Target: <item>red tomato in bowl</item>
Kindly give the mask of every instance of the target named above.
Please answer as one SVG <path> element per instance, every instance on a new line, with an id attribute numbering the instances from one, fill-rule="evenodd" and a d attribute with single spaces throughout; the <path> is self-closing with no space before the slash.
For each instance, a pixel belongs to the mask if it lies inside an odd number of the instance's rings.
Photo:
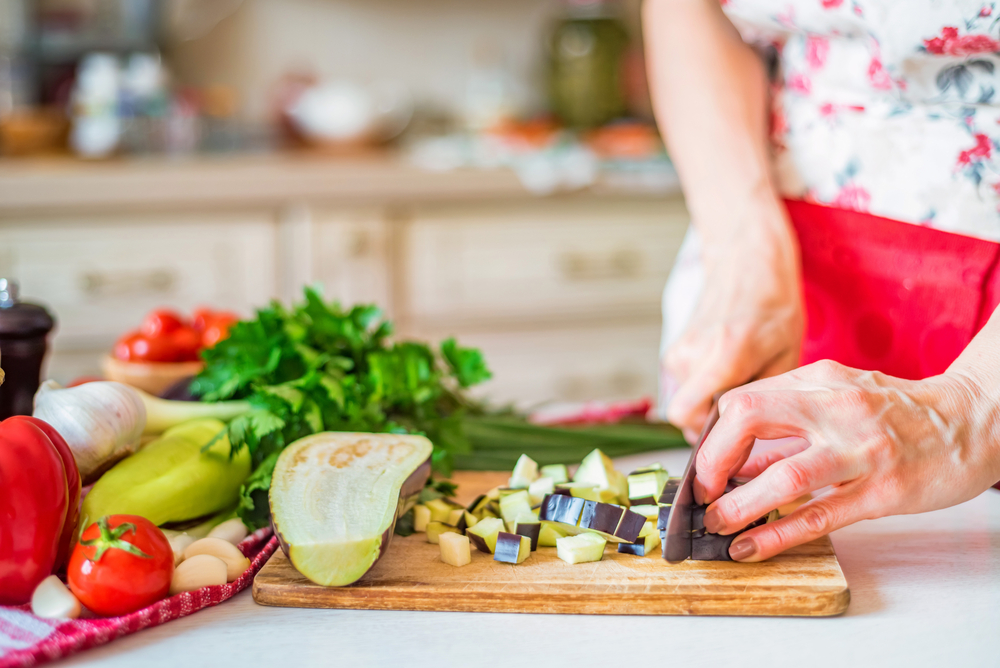
<path id="1" fill-rule="evenodd" d="M 144 319 L 141 327 L 142 333 L 149 337 L 157 337 L 165 334 L 169 334 L 186 325 L 183 318 L 177 312 L 167 309 L 157 309 L 149 313 Z"/>
<path id="2" fill-rule="evenodd" d="M 172 549 L 163 532 L 146 518 L 133 515 L 110 515 L 87 527 L 73 551 L 67 571 L 69 588 L 82 604 L 95 613 L 104 616 L 120 616 L 143 608 L 163 598 L 168 594 L 174 566 Z"/>
<path id="3" fill-rule="evenodd" d="M 149 337 L 140 332 L 132 332 L 122 337 L 116 344 L 113 355 L 119 360 L 133 362 L 171 362 L 176 360 L 178 352 L 167 337 Z"/>
<path id="4" fill-rule="evenodd" d="M 169 336 L 170 344 L 174 350 L 174 361 L 180 362 L 189 361 L 196 361 L 199 359 L 198 354 L 201 347 L 201 336 L 193 328 L 185 326 L 176 330 Z"/>

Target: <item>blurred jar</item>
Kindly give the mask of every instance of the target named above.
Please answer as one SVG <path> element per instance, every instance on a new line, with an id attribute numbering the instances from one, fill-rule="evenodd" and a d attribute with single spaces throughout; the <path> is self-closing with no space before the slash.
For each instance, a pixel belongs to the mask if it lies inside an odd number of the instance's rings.
<path id="1" fill-rule="evenodd" d="M 72 128 L 70 134 L 70 145 L 74 152 L 85 158 L 99 158 L 108 156 L 116 150 L 121 136 L 122 127 L 119 111 L 121 74 L 118 60 L 114 55 L 103 53 L 91 53 L 84 57 L 79 64 L 71 99 L 72 111 Z"/>
<path id="2" fill-rule="evenodd" d="M 556 24 L 550 36 L 548 53 L 549 99 L 552 110 L 567 126 L 579 129 L 596 127 L 625 115 L 627 109 L 623 78 L 624 59 L 629 41 L 628 33 L 624 24 L 617 15 L 617 6 L 611 2 L 599 0 L 567 0 L 563 16 Z"/>

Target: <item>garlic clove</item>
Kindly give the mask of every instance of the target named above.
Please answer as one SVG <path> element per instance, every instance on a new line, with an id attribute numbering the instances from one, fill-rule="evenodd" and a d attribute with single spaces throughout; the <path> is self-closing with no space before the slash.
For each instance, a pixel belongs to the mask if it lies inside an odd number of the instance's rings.
<path id="1" fill-rule="evenodd" d="M 247 529 L 243 522 L 240 518 L 234 518 L 221 523 L 215 527 L 208 533 L 208 537 L 213 537 L 220 538 L 236 545 L 249 535 Z"/>
<path id="2" fill-rule="evenodd" d="M 167 537 L 173 551 L 174 559 L 174 565 L 176 566 L 184 560 L 184 552 L 188 546 L 195 542 L 195 538 L 185 533 L 180 533 L 173 536 Z"/>
<path id="3" fill-rule="evenodd" d="M 198 554 L 187 558 L 177 566 L 172 577 L 169 594 L 174 595 L 181 592 L 192 591 L 208 586 L 227 584 L 227 566 L 225 562 L 217 557 L 207 554 Z"/>
<path id="4" fill-rule="evenodd" d="M 207 537 L 191 543 L 184 551 L 184 557 L 185 561 L 199 555 L 211 555 L 224 561 L 227 567 L 226 582 L 232 582 L 240 577 L 250 565 L 250 561 L 231 543 L 223 539 L 215 537 Z"/>
<path id="5" fill-rule="evenodd" d="M 42 580 L 33 593 L 31 601 L 31 609 L 33 614 L 39 617 L 49 619 L 77 619 L 81 613 L 81 605 L 79 601 L 60 579 L 56 575 L 51 575 Z"/>

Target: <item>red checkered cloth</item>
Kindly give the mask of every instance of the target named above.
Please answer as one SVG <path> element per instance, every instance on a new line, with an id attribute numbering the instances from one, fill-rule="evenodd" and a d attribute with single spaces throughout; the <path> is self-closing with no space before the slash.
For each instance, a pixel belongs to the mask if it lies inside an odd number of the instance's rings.
<path id="1" fill-rule="evenodd" d="M 67 656 L 80 651 L 105 644 L 123 636 L 185 616 L 227 600 L 250 585 L 256 574 L 277 548 L 278 542 L 270 528 L 263 528 L 249 536 L 237 546 L 251 561 L 251 566 L 234 582 L 177 594 L 138 611 L 120 617 L 66 620 L 53 620 L 38 618 L 30 613 L 30 606 L 10 607 L 0 606 L 0 668 L 15 668 L 35 666 Z"/>

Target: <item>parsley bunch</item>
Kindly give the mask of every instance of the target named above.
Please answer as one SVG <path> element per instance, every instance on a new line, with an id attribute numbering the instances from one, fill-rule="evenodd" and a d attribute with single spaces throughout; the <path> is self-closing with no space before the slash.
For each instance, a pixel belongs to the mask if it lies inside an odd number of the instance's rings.
<path id="1" fill-rule="evenodd" d="M 278 455 L 290 442 L 320 431 L 351 431 L 425 434 L 434 444 L 432 459 L 435 470 L 446 477 L 451 471 L 453 454 L 467 454 L 471 448 L 463 429 L 462 417 L 472 405 L 462 390 L 491 377 L 479 350 L 459 347 L 452 338 L 442 342 L 439 352 L 420 342 L 391 342 L 392 327 L 375 305 L 359 305 L 345 311 L 337 303 L 327 304 L 315 290 L 306 287 L 305 301 L 288 309 L 276 302 L 258 312 L 255 319 L 234 324 L 227 338 L 202 354 L 207 365 L 191 384 L 191 392 L 206 402 L 245 398 L 253 408 L 227 425 L 233 449 L 250 448 L 254 469 L 242 488 L 238 513 L 248 526 L 260 527 L 268 522 L 267 492 Z"/>

